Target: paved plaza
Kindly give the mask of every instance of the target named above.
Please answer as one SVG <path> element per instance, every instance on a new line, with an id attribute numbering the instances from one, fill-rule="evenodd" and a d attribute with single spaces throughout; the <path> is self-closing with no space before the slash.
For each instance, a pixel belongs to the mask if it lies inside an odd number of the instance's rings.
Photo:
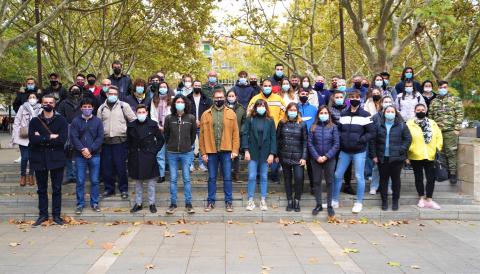
<path id="1" fill-rule="evenodd" d="M 124 222 L 96 223 L 30 228 L 29 224 L 1 223 L 0 228 L 0 273 L 204 273 L 284 273 L 288 274 L 303 273 L 480 273 L 480 222 L 468 221 L 419 221 L 375 222 L 364 219 L 360 221 L 346 220 L 335 224 L 313 222 L 305 223 L 283 220 L 267 223 L 255 222 L 243 223 L 232 221 L 224 223 L 175 222 L 167 223 L 159 221 L 130 223 Z"/>

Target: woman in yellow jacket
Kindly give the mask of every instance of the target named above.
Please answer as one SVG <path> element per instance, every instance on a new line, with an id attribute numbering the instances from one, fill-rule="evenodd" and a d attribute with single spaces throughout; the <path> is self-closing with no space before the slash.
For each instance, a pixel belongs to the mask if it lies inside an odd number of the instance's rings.
<path id="1" fill-rule="evenodd" d="M 435 202 L 432 199 L 435 183 L 435 172 L 434 163 L 436 151 L 441 151 L 443 143 L 442 134 L 435 121 L 427 118 L 426 115 L 427 107 L 423 104 L 417 104 L 415 108 L 415 118 L 410 119 L 407 123 L 409 129 L 412 137 L 412 142 L 408 152 L 408 158 L 413 168 L 415 180 L 415 185 L 420 198 L 417 206 L 423 208 L 440 209 L 440 206 Z M 423 171 L 425 170 L 426 181 L 426 186 L 424 186 Z"/>

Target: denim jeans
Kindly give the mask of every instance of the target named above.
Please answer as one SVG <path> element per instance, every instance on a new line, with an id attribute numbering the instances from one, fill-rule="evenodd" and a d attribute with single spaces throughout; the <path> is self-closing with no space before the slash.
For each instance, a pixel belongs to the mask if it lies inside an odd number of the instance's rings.
<path id="1" fill-rule="evenodd" d="M 157 154 L 156 157 L 159 168 L 159 171 L 160 177 L 165 177 L 166 163 L 167 155 L 166 148 L 166 144 L 164 144 L 161 149 Z"/>
<path id="2" fill-rule="evenodd" d="M 87 167 L 89 172 L 91 185 L 90 190 L 90 206 L 93 207 L 96 203 L 98 206 L 99 200 L 99 184 L 100 162 L 100 155 L 93 155 L 90 159 L 86 159 L 81 156 L 76 156 L 75 161 L 77 172 L 76 185 L 76 189 L 77 207 L 85 207 L 85 199 L 84 201 L 85 193 L 85 186 Z"/>
<path id="3" fill-rule="evenodd" d="M 75 179 L 76 177 L 74 166 L 72 160 L 73 159 L 66 159 L 65 170 L 65 178 L 66 180 Z"/>
<path id="4" fill-rule="evenodd" d="M 148 195 L 148 199 L 149 205 L 153 205 L 155 204 L 156 194 L 155 190 L 156 186 L 156 179 L 151 179 L 147 180 L 135 180 L 135 200 L 136 204 L 141 205 L 143 200 L 143 183 L 145 182 L 147 183 L 148 191 L 147 190 Z"/>
<path id="5" fill-rule="evenodd" d="M 128 179 L 126 162 L 128 153 L 127 142 L 117 144 L 104 144 L 102 147 L 102 165 L 103 177 L 105 185 L 105 191 L 111 193 L 115 193 L 115 181 L 118 177 L 118 188 L 120 192 L 128 192 Z"/>
<path id="6" fill-rule="evenodd" d="M 29 159 L 29 150 L 28 146 L 25 146 L 19 145 L 21 155 L 20 174 L 22 176 L 26 176 L 27 167 Z M 29 175 L 33 175 L 33 171 L 30 167 L 29 174 Z"/>
<path id="7" fill-rule="evenodd" d="M 335 185 L 332 199 L 335 201 L 339 201 L 339 196 L 342 184 L 343 176 L 349 165 L 353 161 L 354 165 L 356 182 L 357 184 L 357 202 L 362 203 L 364 197 L 365 183 L 364 172 L 366 156 L 366 152 L 356 153 L 348 153 L 341 151 L 338 158 L 337 167 L 335 173 Z"/>
<path id="8" fill-rule="evenodd" d="M 37 191 L 39 202 L 39 217 L 48 217 L 48 175 L 50 174 L 51 185 L 52 189 L 52 217 L 60 217 L 61 212 L 62 200 L 62 183 L 63 179 L 64 167 L 56 169 L 48 170 L 36 170 L 35 173 L 38 188 Z"/>
<path id="9" fill-rule="evenodd" d="M 249 199 L 253 199 L 255 193 L 256 185 L 257 171 L 259 168 L 260 174 L 260 190 L 262 199 L 266 198 L 267 192 L 268 180 L 268 165 L 266 161 L 258 162 L 260 161 L 250 160 L 248 164 L 248 170 L 249 174 L 247 190 Z"/>
<path id="10" fill-rule="evenodd" d="M 180 162 L 182 169 L 182 176 L 184 187 L 185 204 L 191 203 L 192 196 L 191 193 L 190 170 L 190 166 L 193 162 L 194 154 L 193 149 L 192 151 L 183 153 L 168 152 L 169 167 L 170 173 L 170 186 L 171 204 L 177 204 L 177 189 L 178 167 L 178 162 Z"/>
<path id="11" fill-rule="evenodd" d="M 279 177 L 279 172 L 280 164 L 274 161 L 270 166 L 270 179 L 274 182 L 279 182 L 280 178 Z"/>
<path id="12" fill-rule="evenodd" d="M 225 200 L 226 203 L 232 201 L 232 179 L 231 177 L 232 173 L 231 169 L 232 163 L 231 156 L 231 152 L 220 152 L 213 154 L 208 154 L 208 198 L 208 202 L 215 203 L 216 197 L 216 191 L 217 187 L 216 183 L 217 177 L 217 173 L 220 165 L 222 170 L 224 190 Z"/>

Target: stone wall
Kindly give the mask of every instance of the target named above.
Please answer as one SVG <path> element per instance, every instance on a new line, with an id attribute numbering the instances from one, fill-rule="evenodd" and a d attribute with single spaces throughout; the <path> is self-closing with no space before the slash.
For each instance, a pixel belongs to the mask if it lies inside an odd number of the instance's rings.
<path id="1" fill-rule="evenodd" d="M 475 201 L 480 203 L 480 139 L 478 138 L 460 137 L 460 140 L 458 154 L 458 176 L 461 184 L 460 187 L 462 193 L 467 194 L 473 195 Z"/>

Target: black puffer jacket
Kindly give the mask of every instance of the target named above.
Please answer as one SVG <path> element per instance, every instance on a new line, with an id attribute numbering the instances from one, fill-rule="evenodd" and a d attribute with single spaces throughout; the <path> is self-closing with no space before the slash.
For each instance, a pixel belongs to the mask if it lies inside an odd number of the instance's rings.
<path id="1" fill-rule="evenodd" d="M 410 132 L 407 126 L 403 121 L 397 118 L 394 123 L 390 130 L 389 135 L 389 163 L 393 162 L 404 161 L 407 159 L 407 153 L 410 146 L 412 140 Z M 382 164 L 384 161 L 386 138 L 387 130 L 385 124 L 385 119 L 382 115 L 379 120 L 379 123 L 376 124 L 376 136 L 370 141 L 369 148 L 369 156 L 372 158 L 377 157 Z"/>
<path id="2" fill-rule="evenodd" d="M 288 122 L 281 121 L 278 126 L 276 135 L 277 137 L 278 155 L 282 163 L 292 165 L 298 165 L 301 159 L 307 160 L 307 130 L 306 125 L 303 121 L 299 122 L 286 121 Z"/>

